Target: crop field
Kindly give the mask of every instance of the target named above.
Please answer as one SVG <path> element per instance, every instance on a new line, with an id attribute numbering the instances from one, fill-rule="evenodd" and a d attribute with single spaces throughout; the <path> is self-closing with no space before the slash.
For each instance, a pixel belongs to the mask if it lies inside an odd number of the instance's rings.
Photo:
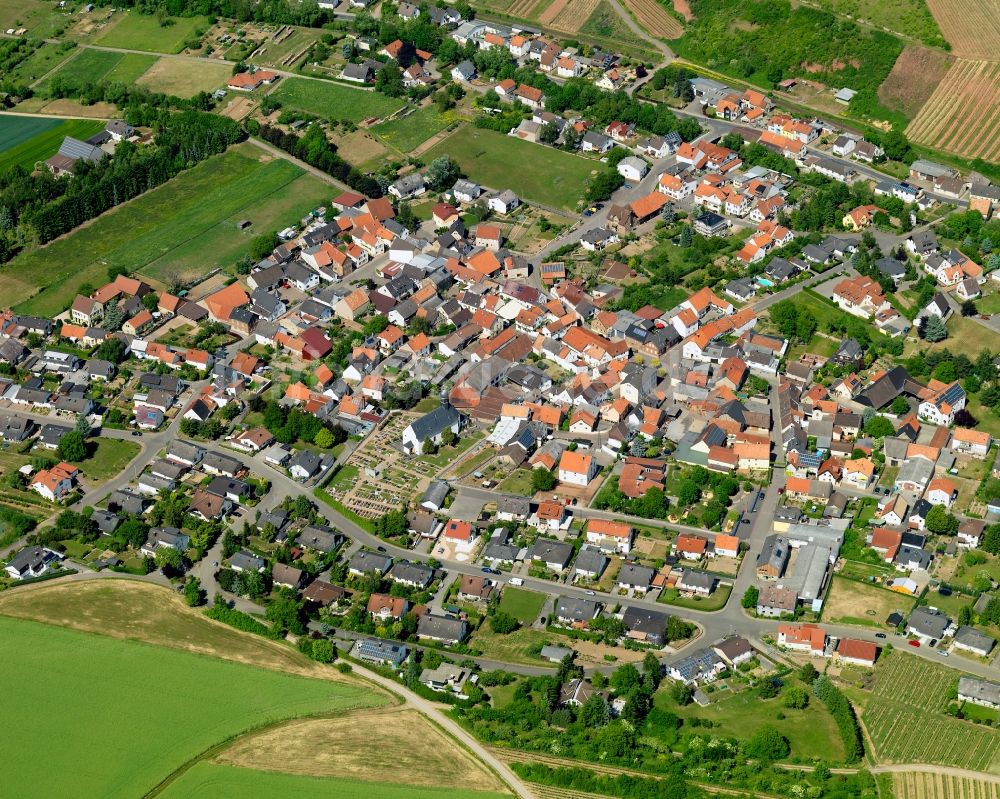
<path id="1" fill-rule="evenodd" d="M 986 778 L 980 779 L 950 775 L 911 771 L 906 773 L 897 773 L 892 775 L 893 792 L 896 796 L 917 799 L 1000 799 L 1000 783 Z"/>
<path id="2" fill-rule="evenodd" d="M 538 618 L 546 601 L 546 595 L 539 592 L 508 586 L 504 589 L 499 605 L 500 609 L 510 614 L 525 624 L 530 624 Z"/>
<path id="3" fill-rule="evenodd" d="M 645 42 L 628 28 L 627 24 L 608 2 L 602 0 L 590 16 L 578 30 L 580 34 L 592 37 L 597 39 L 631 43 L 637 46 L 647 46 Z"/>
<path id="4" fill-rule="evenodd" d="M 162 26 L 154 16 L 129 11 L 122 14 L 118 21 L 104 30 L 94 43 L 107 47 L 114 47 L 168 54 L 180 53 L 184 48 L 184 43 L 195 36 L 198 30 L 206 31 L 209 27 L 209 20 L 204 17 L 168 17 L 168 24 Z"/>
<path id="5" fill-rule="evenodd" d="M 267 156 L 252 145 L 240 145 L 203 163 L 47 246 L 21 254 L 12 262 L 13 268 L 0 273 L 0 293 L 10 305 L 18 305 L 24 311 L 53 315 L 64 310 L 81 287 L 102 285 L 109 265 L 115 264 L 164 282 L 207 272 L 211 267 L 227 265 L 242 256 L 256 233 L 276 229 L 298 219 L 330 194 L 330 187 L 289 162 Z M 255 226 L 248 232 L 237 231 L 235 221 L 249 218 Z"/>
<path id="6" fill-rule="evenodd" d="M 1000 49 L 1000 0 L 927 0 L 927 5 L 937 22 L 944 37 L 951 46 L 952 53 L 960 58 L 992 60 L 997 60 Z"/>
<path id="7" fill-rule="evenodd" d="M 240 739 L 216 757 L 216 762 L 227 765 L 318 777 L 338 777 L 378 783 L 391 774 L 404 779 L 409 786 L 505 792 L 505 784 L 470 753 L 417 711 L 410 708 L 391 707 L 322 719 L 300 719 Z M 379 740 L 379 747 L 371 747 L 372 740 Z"/>
<path id="8" fill-rule="evenodd" d="M 56 153 L 66 135 L 81 139 L 86 139 L 103 129 L 105 123 L 97 120 L 52 120 L 34 117 L 21 117 L 0 115 L 0 173 L 15 165 L 21 165 L 30 172 L 38 161 L 43 161 Z"/>
<path id="9" fill-rule="evenodd" d="M 0 615 L 68 627 L 75 630 L 180 650 L 184 652 L 210 656 L 289 674 L 332 680 L 344 680 L 338 672 L 319 665 L 288 646 L 256 636 L 244 634 L 227 625 L 210 620 L 198 610 L 187 607 L 176 593 L 164 587 L 127 579 L 102 579 L 72 583 L 50 583 L 33 588 L 29 591 L 10 591 L 0 594 Z"/>
<path id="10" fill-rule="evenodd" d="M 427 799 L 506 799 L 510 794 L 462 789 L 435 789 L 385 782 L 366 782 L 338 777 L 317 777 L 286 774 L 200 762 L 167 787 L 161 795 L 167 799 L 244 799 L 249 796 L 259 799 L 317 799 L 334 796 L 338 799 Z"/>
<path id="11" fill-rule="evenodd" d="M 154 91 L 183 98 L 189 98 L 202 91 L 210 92 L 225 85 L 232 71 L 228 65 L 213 63 L 207 60 L 199 61 L 164 57 L 155 62 L 135 83 Z"/>
<path id="12" fill-rule="evenodd" d="M 156 62 L 155 56 L 132 53 L 125 53 L 88 49 L 81 49 L 79 54 L 64 64 L 43 82 L 42 87 L 55 77 L 64 77 L 78 86 L 88 82 L 111 81 L 121 83 L 133 83 Z"/>
<path id="13" fill-rule="evenodd" d="M 428 162 L 441 155 L 449 155 L 455 159 L 469 178 L 493 189 L 511 189 L 523 198 L 554 207 L 573 209 L 583 194 L 594 166 L 593 162 L 582 157 L 533 144 L 489 130 L 466 125 L 442 140 L 424 155 L 424 160 Z"/>
<path id="14" fill-rule="evenodd" d="M 510 15 L 519 18 L 536 20 L 550 5 L 559 0 L 514 0 L 505 11 Z M 498 5 L 491 2 L 490 7 L 497 6 L 497 10 L 501 10 Z"/>
<path id="15" fill-rule="evenodd" d="M 8 645 L 0 669 L 4 684 L 19 686 L 7 696 L 6 712 L 20 723 L 5 725 L 0 737 L 5 754 L 5 793 L 18 796 L 131 797 L 142 795 L 192 758 L 219 741 L 254 726 L 306 714 L 329 713 L 370 705 L 371 691 L 363 686 L 302 678 L 191 654 L 5 617 L 0 620 L 0 632 Z M 38 758 L 44 751 L 45 777 L 39 780 Z"/>
<path id="16" fill-rule="evenodd" d="M 663 5 L 656 0 L 625 0 L 624 4 L 635 17 L 641 26 L 654 36 L 669 39 L 678 38 L 683 32 L 683 28 L 677 19 L 667 12 Z"/>
<path id="17" fill-rule="evenodd" d="M 913 44 L 906 47 L 897 60 L 891 72 L 878 89 L 878 96 L 883 105 L 891 110 L 900 112 L 908 119 L 912 119 L 931 96 L 948 71 L 955 59 L 945 52 Z"/>
<path id="18" fill-rule="evenodd" d="M 552 4 L 541 13 L 539 17 L 540 22 L 557 30 L 574 33 L 581 29 L 597 8 L 600 0 L 559 0 L 555 0 Z"/>
<path id="19" fill-rule="evenodd" d="M 964 157 L 996 162 L 1000 159 L 1000 93 L 1000 63 L 982 61 L 958 60 L 951 68 L 905 131 L 915 142 L 950 152 Z"/>
<path id="20" fill-rule="evenodd" d="M 403 154 L 407 154 L 463 117 L 453 111 L 441 113 L 436 106 L 432 105 L 413 112 L 404 117 L 399 117 L 375 126 L 370 130 L 385 143 Z"/>
<path id="21" fill-rule="evenodd" d="M 334 83 L 298 78 L 281 79 L 269 96 L 279 100 L 285 107 L 309 113 L 325 119 L 344 120 L 359 122 L 372 117 L 379 118 L 386 117 L 403 107 L 402 101 L 377 93 Z"/>
<path id="22" fill-rule="evenodd" d="M 919 763 L 945 765 L 980 771 L 989 771 L 995 765 L 1000 754 L 1000 736 L 995 730 L 951 717 L 944 713 L 947 703 L 947 692 L 957 680 L 959 672 L 896 651 L 881 658 L 877 667 L 874 688 L 861 715 L 861 719 L 873 744 L 877 761 L 884 763 Z"/>

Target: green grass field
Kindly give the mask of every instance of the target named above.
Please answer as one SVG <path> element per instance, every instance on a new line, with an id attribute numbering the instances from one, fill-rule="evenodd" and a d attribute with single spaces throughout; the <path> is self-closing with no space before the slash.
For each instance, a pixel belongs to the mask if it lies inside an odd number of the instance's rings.
<path id="1" fill-rule="evenodd" d="M 134 82 L 148 70 L 156 61 L 156 56 L 132 53 L 125 53 L 88 49 L 81 49 L 76 56 L 66 62 L 40 85 L 40 89 L 44 91 L 45 85 L 54 78 L 63 77 L 78 85 L 90 82 L 108 81 L 128 84 Z"/>
<path id="2" fill-rule="evenodd" d="M 159 53 L 173 54 L 181 52 L 186 41 L 194 36 L 198 30 L 207 30 L 210 22 L 204 17 L 172 17 L 168 19 L 169 24 L 162 27 L 154 16 L 143 15 L 130 11 L 123 14 L 120 19 L 95 40 L 95 44 L 107 47 L 115 47 Z"/>
<path id="3" fill-rule="evenodd" d="M 97 120 L 63 120 L 8 116 L 0 116 L 0 173 L 16 165 L 20 165 L 30 172 L 38 161 L 43 161 L 56 153 L 66 135 L 85 140 L 104 128 L 104 122 Z"/>
<path id="4" fill-rule="evenodd" d="M 209 92 L 224 86 L 231 73 L 231 67 L 225 64 L 212 63 L 206 60 L 202 61 L 165 57 L 158 60 L 135 82 L 153 91 L 188 99 L 201 91 Z"/>
<path id="5" fill-rule="evenodd" d="M 0 273 L 0 293 L 10 305 L 20 304 L 22 311 L 53 315 L 65 309 L 82 286 L 98 287 L 104 281 L 108 265 L 121 265 L 160 281 L 175 274 L 189 277 L 233 262 L 245 253 L 253 236 L 294 222 L 329 195 L 331 187 L 285 160 L 269 160 L 254 145 L 240 145 L 201 164 L 44 248 L 22 254 L 12 262 L 13 268 Z M 247 232 L 236 231 L 235 221 L 249 218 L 254 226 Z"/>
<path id="6" fill-rule="evenodd" d="M 669 695 L 669 685 L 665 685 L 654 696 L 654 705 L 686 719 L 699 718 L 713 721 L 712 736 L 744 739 L 752 735 L 761 727 L 769 724 L 775 726 L 788 740 L 791 747 L 791 757 L 806 760 L 815 758 L 834 763 L 843 759 L 843 748 L 834 720 L 823 704 L 812 698 L 807 708 L 797 710 L 782 707 L 780 698 L 763 701 L 751 690 L 728 696 L 723 692 L 716 691 L 712 696 L 712 704 L 704 708 L 694 705 L 679 707 Z M 777 719 L 778 712 L 785 715 L 783 719 Z M 646 733 L 656 734 L 647 728 Z"/>
<path id="7" fill-rule="evenodd" d="M 308 714 L 329 713 L 369 704 L 366 688 L 295 677 L 173 650 L 107 638 L 26 621 L 1 618 L 0 631 L 8 647 L 0 668 L 4 684 L 19 687 L 7 696 L 6 714 L 19 723 L 5 725 L 0 737 L 5 753 L 5 793 L 18 796 L 131 797 L 143 795 L 175 770 L 210 747 L 235 734 L 275 720 Z M 39 774 L 39 759 L 44 759 L 44 775 Z"/>
<path id="8" fill-rule="evenodd" d="M 489 792 L 454 789 L 431 789 L 400 784 L 364 782 L 346 779 L 305 776 L 268 772 L 201 761 L 166 788 L 162 795 L 166 799 L 196 798 L 227 799 L 243 799 L 249 796 L 259 799 L 307 799 L 336 796 L 340 799 L 444 799 L 500 799 L 510 795 Z"/>
<path id="9" fill-rule="evenodd" d="M 385 117 L 403 107 L 402 101 L 377 93 L 330 82 L 297 78 L 287 78 L 280 80 L 270 95 L 281 102 L 284 107 L 315 115 L 321 118 L 357 122 L 373 117 Z"/>
<path id="10" fill-rule="evenodd" d="M 946 715 L 947 692 L 960 676 L 958 671 L 900 652 L 883 653 L 877 665 L 875 684 L 871 694 L 866 696 L 861 718 L 874 746 L 876 759 L 880 762 L 938 764 L 980 771 L 995 771 L 1000 763 L 1000 734 L 994 729 L 972 724 Z"/>
<path id="11" fill-rule="evenodd" d="M 434 105 L 417 110 L 402 119 L 396 119 L 374 126 L 372 130 L 382 141 L 404 154 L 408 154 L 418 146 L 446 128 L 461 117 L 453 112 L 440 113 Z"/>
<path id="12" fill-rule="evenodd" d="M 122 471 L 127 464 L 138 454 L 141 448 L 136 442 L 119 439 L 100 438 L 95 441 L 87 443 L 95 447 L 93 451 L 86 459 L 75 463 L 87 478 L 96 481 L 106 480 Z"/>
<path id="13" fill-rule="evenodd" d="M 507 586 L 504 590 L 499 606 L 500 610 L 508 612 L 524 624 L 530 624 L 538 618 L 542 611 L 546 598 L 545 594 L 538 592 L 511 586 Z"/>
<path id="14" fill-rule="evenodd" d="M 555 207 L 573 209 L 582 196 L 595 163 L 582 157 L 509 137 L 494 131 L 466 126 L 451 134 L 422 156 L 426 163 L 441 155 L 448 155 L 455 159 L 469 178 L 492 189 L 511 189 L 524 199 Z"/>

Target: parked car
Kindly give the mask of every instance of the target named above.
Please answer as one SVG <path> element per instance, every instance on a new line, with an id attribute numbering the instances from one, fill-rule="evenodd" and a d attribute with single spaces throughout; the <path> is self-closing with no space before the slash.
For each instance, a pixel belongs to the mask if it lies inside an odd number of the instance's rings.
<path id="1" fill-rule="evenodd" d="M 886 639 L 887 637 L 885 633 L 880 632 L 875 634 L 876 639 Z"/>
<path id="2" fill-rule="evenodd" d="M 911 647 L 918 648 L 920 648 L 921 645 L 919 641 L 915 640 L 909 640 L 908 643 Z"/>

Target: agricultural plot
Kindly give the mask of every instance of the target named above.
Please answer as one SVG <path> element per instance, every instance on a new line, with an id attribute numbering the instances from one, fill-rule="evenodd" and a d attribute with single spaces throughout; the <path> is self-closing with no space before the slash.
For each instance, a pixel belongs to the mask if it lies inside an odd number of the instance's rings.
<path id="1" fill-rule="evenodd" d="M 282 26 L 256 49 L 248 59 L 254 63 L 269 66 L 290 69 L 300 62 L 305 54 L 318 39 L 320 35 L 320 31 L 299 29 L 286 26 Z"/>
<path id="2" fill-rule="evenodd" d="M 287 78 L 280 81 L 269 96 L 281 102 L 283 106 L 327 119 L 359 122 L 369 118 L 384 118 L 403 107 L 402 101 L 377 93 L 330 82 L 297 78 Z"/>
<path id="3" fill-rule="evenodd" d="M 0 273 L 0 293 L 10 305 L 19 305 L 22 311 L 54 315 L 64 310 L 83 286 L 100 286 L 110 265 L 115 264 L 164 282 L 202 274 L 214 265 L 223 266 L 238 259 L 248 248 L 255 231 L 273 229 L 298 219 L 330 193 L 327 185 L 289 162 L 271 159 L 253 146 L 243 144 L 205 162 L 47 246 L 21 254 L 12 262 L 13 268 Z M 248 217 L 255 225 L 250 232 L 237 231 L 235 221 Z"/>
<path id="4" fill-rule="evenodd" d="M 683 28 L 676 18 L 669 14 L 661 3 L 656 0 L 625 0 L 625 6 L 635 17 L 641 26 L 654 36 L 669 39 L 675 39 L 682 35 Z"/>
<path id="5" fill-rule="evenodd" d="M 30 84 L 42 77 L 76 53 L 72 42 L 62 44 L 46 43 L 38 48 L 26 59 L 17 65 L 8 75 L 14 83 L 23 82 Z"/>
<path id="6" fill-rule="evenodd" d="M 94 43 L 102 46 L 171 54 L 180 53 L 184 48 L 185 42 L 197 36 L 199 31 L 207 31 L 210 26 L 208 18 L 202 17 L 171 17 L 166 20 L 167 24 L 163 25 L 153 15 L 143 15 L 133 11 L 128 11 L 121 15 L 118 21 L 106 28 Z"/>
<path id="7" fill-rule="evenodd" d="M 125 53 L 88 49 L 83 49 L 73 58 L 65 63 L 55 72 L 43 81 L 42 87 L 55 78 L 63 78 L 75 85 L 105 81 L 123 83 L 133 83 L 156 62 L 155 56 L 131 53 Z"/>
<path id="8" fill-rule="evenodd" d="M 190 98 L 202 91 L 210 92 L 225 85 L 232 70 L 228 65 L 209 62 L 172 58 L 160 58 L 135 82 L 153 91 L 182 98 Z"/>
<path id="9" fill-rule="evenodd" d="M 571 3 L 567 0 L 556 0 L 541 13 L 539 17 L 540 22 L 557 30 L 574 33 L 579 31 L 598 7 L 600 0 L 575 0 Z"/>
<path id="10" fill-rule="evenodd" d="M 366 687 L 298 677 L 171 650 L 4 617 L 0 622 L 0 633 L 9 645 L 0 669 L 4 683 L 19 686 L 7 698 L 6 711 L 20 723 L 6 725 L 0 737 L 5 753 L 5 793 L 14 796 L 131 797 L 143 795 L 171 773 L 210 746 L 251 727 L 279 719 L 367 706 L 374 697 Z M 45 777 L 39 781 L 38 753 L 45 752 Z M 252 703 L 238 700 L 252 695 Z"/>
<path id="11" fill-rule="evenodd" d="M 333 796 L 343 799 L 383 799 L 388 796 L 397 799 L 506 799 L 509 794 L 461 789 L 441 789 L 417 787 L 386 782 L 366 782 L 338 777 L 322 778 L 269 772 L 202 762 L 197 764 L 168 786 L 161 795 L 167 799 L 245 799 L 248 795 L 260 799 L 316 799 Z"/>
<path id="12" fill-rule="evenodd" d="M 579 29 L 579 33 L 602 41 L 604 40 L 629 43 L 635 46 L 645 47 L 646 43 L 629 29 L 625 21 L 608 2 L 601 0 L 592 14 Z"/>
<path id="13" fill-rule="evenodd" d="M 997 161 L 1000 157 L 1000 101 L 1000 63 L 981 61 L 958 60 L 951 68 L 907 128 L 906 133 L 913 141 L 969 158 L 981 158 L 988 161 Z"/>
<path id="14" fill-rule="evenodd" d="M 1000 51 L 1000 0 L 927 0 L 927 5 L 937 22 L 944 37 L 951 46 L 952 53 L 961 58 L 972 59 L 996 60 Z M 994 104 L 998 96 L 994 95 Z"/>
<path id="15" fill-rule="evenodd" d="M 975 779 L 951 775 L 922 772 L 893 773 L 892 782 L 894 794 L 899 797 L 913 797 L 921 799 L 1000 799 L 1000 783 L 990 779 Z"/>
<path id="16" fill-rule="evenodd" d="M 104 122 L 96 120 L 52 120 L 39 118 L 8 116 L 0 116 L 0 173 L 15 165 L 20 165 L 30 172 L 37 162 L 46 160 L 57 152 L 63 140 L 67 135 L 84 140 L 104 129 Z"/>
<path id="17" fill-rule="evenodd" d="M 594 162 L 579 156 L 529 143 L 494 131 L 465 126 L 448 136 L 425 154 L 424 159 L 428 162 L 441 155 L 451 155 L 470 178 L 492 189 L 510 189 L 527 200 L 554 207 L 573 210 L 582 196 L 594 166 Z"/>
<path id="18" fill-rule="evenodd" d="M 369 782 L 382 782 L 389 775 L 405 781 L 407 785 L 426 788 L 463 789 L 504 792 L 506 788 L 502 781 L 471 754 L 414 709 L 390 707 L 324 719 L 302 719 L 242 738 L 217 756 L 216 762 L 227 765 L 318 777 L 336 777 Z M 371 742 L 377 739 L 380 746 L 372 747 Z"/>
<path id="19" fill-rule="evenodd" d="M 891 72 L 878 89 L 878 98 L 888 109 L 902 113 L 908 119 L 912 119 L 931 96 L 953 63 L 955 59 L 947 53 L 913 44 L 906 47 L 897 60 Z"/>
<path id="20" fill-rule="evenodd" d="M 956 719 L 945 714 L 948 692 L 959 676 L 958 672 L 902 653 L 893 652 L 883 656 L 878 665 L 872 694 L 860 716 L 875 749 L 875 755 L 879 762 L 894 763 L 920 763 L 945 765 L 987 772 L 997 761 L 1000 750 L 1000 737 L 995 730 Z"/>
<path id="21" fill-rule="evenodd" d="M 514 0 L 506 10 L 506 13 L 514 17 L 525 19 L 537 19 L 555 0 Z M 491 2 L 491 7 L 498 5 Z"/>

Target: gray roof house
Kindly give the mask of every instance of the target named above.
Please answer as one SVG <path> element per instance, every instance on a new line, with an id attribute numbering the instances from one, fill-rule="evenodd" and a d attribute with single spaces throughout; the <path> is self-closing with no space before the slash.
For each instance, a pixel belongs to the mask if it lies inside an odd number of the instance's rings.
<path id="1" fill-rule="evenodd" d="M 950 619 L 942 611 L 928 607 L 918 607 L 911 614 L 907 626 L 907 631 L 923 638 L 932 639 L 941 639 L 951 624 Z"/>
<path id="2" fill-rule="evenodd" d="M 557 620 L 564 624 L 585 623 L 596 617 L 600 609 L 599 603 L 591 600 L 572 597 L 560 596 L 556 601 L 554 614 Z"/>
<path id="3" fill-rule="evenodd" d="M 422 507 L 432 511 L 440 511 L 444 506 L 445 500 L 450 490 L 450 485 L 446 482 L 442 480 L 433 480 L 423 495 L 420 503 Z"/>
<path id="4" fill-rule="evenodd" d="M 958 700 L 980 705 L 1000 710 L 1000 684 L 989 681 L 963 675 L 959 680 L 958 687 Z"/>
<path id="5" fill-rule="evenodd" d="M 265 567 L 266 563 L 264 559 L 247 550 L 240 550 L 233 555 L 230 559 L 230 568 L 238 572 L 262 572 Z"/>
<path id="6" fill-rule="evenodd" d="M 598 579 L 608 565 L 608 558 L 599 548 L 588 546 L 582 546 L 574 563 L 574 574 L 590 579 Z"/>
<path id="7" fill-rule="evenodd" d="M 626 608 L 622 616 L 622 620 L 625 626 L 629 631 L 629 637 L 656 645 L 663 645 L 666 641 L 666 628 L 669 617 L 667 613 L 633 605 Z"/>
<path id="8" fill-rule="evenodd" d="M 461 642 L 468 635 L 468 625 L 464 620 L 431 614 L 427 614 L 419 617 L 417 632 L 419 637 L 442 642 L 446 644 L 455 644 Z"/>
<path id="9" fill-rule="evenodd" d="M 354 575 L 377 574 L 384 574 L 388 571 L 392 564 L 392 559 L 384 554 L 373 552 L 366 550 L 360 550 L 352 556 L 348 564 L 349 572 Z"/>
<path id="10" fill-rule="evenodd" d="M 981 657 L 987 657 L 996 645 L 996 639 L 970 626 L 962 626 L 956 632 L 954 638 L 954 648 L 971 652 Z"/>
<path id="11" fill-rule="evenodd" d="M 389 579 L 395 582 L 420 588 L 427 587 L 433 580 L 435 571 L 426 565 L 407 561 L 399 561 L 393 566 L 388 575 Z"/>
<path id="12" fill-rule="evenodd" d="M 701 648 L 669 666 L 667 673 L 672 679 L 689 684 L 693 684 L 701 682 L 713 682 L 719 674 L 726 668 L 725 663 L 716 652 L 708 648 Z"/>
<path id="13" fill-rule="evenodd" d="M 573 555 L 573 548 L 571 544 L 552 539 L 539 537 L 534 543 L 529 553 L 531 560 L 544 562 L 547 568 L 556 571 L 562 571 L 567 567 Z"/>
<path id="14" fill-rule="evenodd" d="M 415 420 L 402 432 L 402 443 L 405 451 L 411 454 L 419 455 L 423 453 L 424 442 L 431 441 L 437 444 L 441 444 L 443 431 L 450 429 L 457 434 L 461 429 L 463 421 L 462 413 L 450 405 L 441 405 L 423 416 Z"/>
<path id="15" fill-rule="evenodd" d="M 651 584 L 655 573 L 652 568 L 629 563 L 625 563 L 622 567 L 617 577 L 617 585 L 621 588 L 646 591 Z"/>

